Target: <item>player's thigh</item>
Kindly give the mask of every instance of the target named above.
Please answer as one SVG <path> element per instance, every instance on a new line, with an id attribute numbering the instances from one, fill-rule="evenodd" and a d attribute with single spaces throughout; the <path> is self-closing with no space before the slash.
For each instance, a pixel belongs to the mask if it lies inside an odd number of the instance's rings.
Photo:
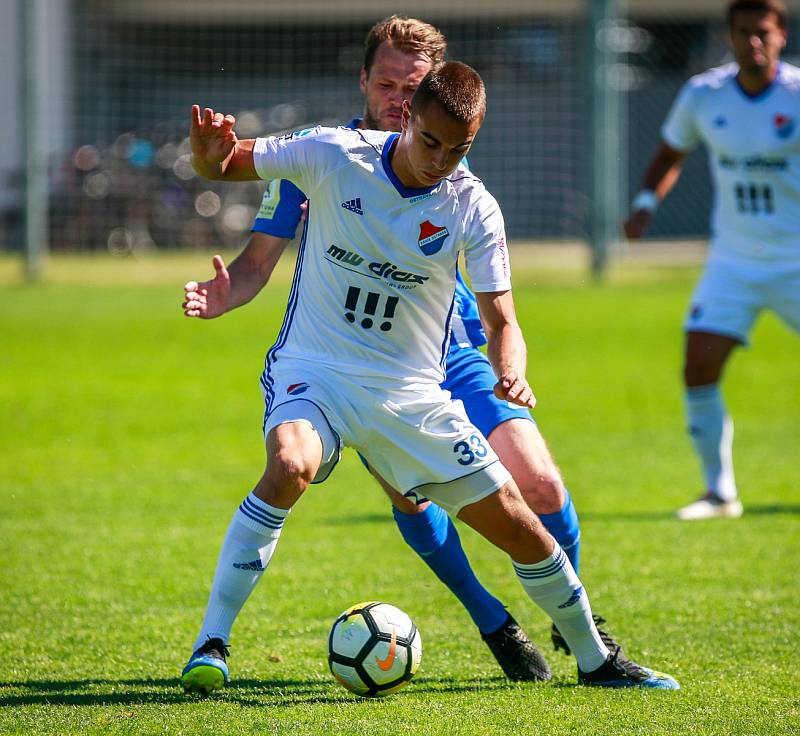
<path id="1" fill-rule="evenodd" d="M 516 482 L 525 501 L 538 514 L 558 513 L 564 505 L 565 498 L 563 482 L 559 471 L 537 425 L 526 419 L 514 418 L 497 425 L 488 436 L 488 440 L 503 464 L 509 471 Z"/>
<path id="2" fill-rule="evenodd" d="M 452 349 L 448 354 L 446 378 L 442 385 L 444 389 L 450 392 L 453 398 L 461 401 L 471 422 L 488 438 L 496 427 L 510 420 L 515 419 L 534 422 L 528 410 L 497 398 L 492 391 L 497 379 L 486 356 L 477 349 L 470 347 Z"/>
<path id="3" fill-rule="evenodd" d="M 393 507 L 402 513 L 410 515 L 421 513 L 430 505 L 430 502 L 424 501 L 417 503 L 413 500 L 405 496 L 388 483 L 374 468 L 368 466 L 369 471 L 373 476 L 387 496 L 391 502 Z"/>
<path id="4" fill-rule="evenodd" d="M 275 504 L 286 508 L 286 502 L 294 502 L 308 484 L 324 482 L 337 464 L 346 438 L 341 435 L 341 429 L 345 424 L 341 415 L 342 411 L 337 400 L 341 393 L 337 385 L 332 385 L 330 376 L 316 365 L 301 361 L 286 360 L 280 363 L 281 369 L 269 364 L 262 377 L 261 383 L 265 404 L 263 430 L 267 451 L 267 463 L 265 473 L 256 490 L 258 497 L 263 493 L 271 498 L 280 497 L 284 504 Z"/>
<path id="5" fill-rule="evenodd" d="M 458 514 L 459 518 L 499 548 L 509 554 L 514 561 L 525 564 L 529 564 L 541 561 L 551 554 L 554 548 L 553 540 L 541 523 L 525 502 L 513 481 L 509 481 L 498 490 L 475 502 L 462 507 Z"/>

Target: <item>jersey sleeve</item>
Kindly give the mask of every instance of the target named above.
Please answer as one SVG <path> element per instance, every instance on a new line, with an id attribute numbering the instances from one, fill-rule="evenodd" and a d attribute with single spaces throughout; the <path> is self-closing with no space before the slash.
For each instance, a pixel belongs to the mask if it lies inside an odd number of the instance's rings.
<path id="1" fill-rule="evenodd" d="M 251 230 L 281 238 L 293 238 L 302 215 L 301 205 L 307 200 L 306 195 L 292 183 L 285 179 L 269 181 L 262 199 L 261 204 Z"/>
<path id="2" fill-rule="evenodd" d="M 661 129 L 662 140 L 677 151 L 687 152 L 700 143 L 701 139 L 696 120 L 696 114 L 697 86 L 691 80 L 684 85 L 679 93 Z"/>
<path id="3" fill-rule="evenodd" d="M 341 146 L 337 145 L 336 130 L 318 126 L 279 137 L 257 138 L 253 148 L 253 159 L 255 168 L 259 177 L 268 181 L 275 179 L 288 179 L 300 190 L 310 195 L 329 170 L 341 159 L 336 156 L 341 153 Z"/>
<path id="4" fill-rule="evenodd" d="M 499 206 L 494 198 L 484 189 L 471 209 L 471 216 L 467 223 L 465 254 L 466 268 L 472 284 L 472 289 L 477 292 L 487 292 L 504 291 L 511 288 L 510 264 L 505 234 L 504 221 Z"/>

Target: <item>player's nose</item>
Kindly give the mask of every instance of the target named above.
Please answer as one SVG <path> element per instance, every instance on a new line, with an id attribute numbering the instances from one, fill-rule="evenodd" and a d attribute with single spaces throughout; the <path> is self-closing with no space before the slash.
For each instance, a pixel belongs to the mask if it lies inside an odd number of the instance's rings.
<path id="1" fill-rule="evenodd" d="M 437 153 L 432 156 L 431 163 L 435 166 L 437 170 L 441 171 L 445 170 L 447 163 L 447 155 L 444 151 Z"/>

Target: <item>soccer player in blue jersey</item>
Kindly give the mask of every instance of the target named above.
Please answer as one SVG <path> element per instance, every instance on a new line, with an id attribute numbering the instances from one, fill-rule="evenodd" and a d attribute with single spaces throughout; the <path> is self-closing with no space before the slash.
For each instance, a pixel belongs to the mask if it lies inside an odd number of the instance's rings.
<path id="1" fill-rule="evenodd" d="M 487 358 L 477 349 L 487 341 L 480 323 L 476 299 L 458 273 L 444 388 L 463 402 L 469 416 L 513 475 L 526 501 L 567 554 L 576 571 L 579 563 L 580 531 L 577 514 L 557 468 L 540 433 L 527 408 L 512 405 L 492 393 L 496 379 Z M 548 664 L 500 601 L 478 581 L 464 553 L 457 530 L 445 511 L 432 501 L 417 505 L 378 478 L 392 501 L 394 517 L 405 540 L 462 602 L 507 676 L 515 680 L 549 679 Z M 399 129 L 403 103 L 409 101 L 424 75 L 445 56 L 446 40 L 436 28 L 419 20 L 392 16 L 377 23 L 367 35 L 360 85 L 366 101 L 363 118 L 350 121 L 348 128 L 390 131 Z M 275 265 L 299 224 L 306 195 L 286 179 L 269 182 L 249 241 L 242 253 L 226 268 L 220 256 L 213 258 L 217 275 L 212 281 L 187 283 L 186 315 L 210 319 L 248 302 L 264 287 Z M 555 646 L 568 654 L 570 649 L 554 624 L 550 632 Z M 356 198 L 342 203 L 343 208 L 356 213 L 362 210 L 363 200 Z M 624 656 L 612 637 L 600 628 L 600 634 L 608 648 Z"/>
<path id="2" fill-rule="evenodd" d="M 335 468 L 343 445 L 357 450 L 384 483 L 415 502 L 433 500 L 510 555 L 515 572 L 528 596 L 550 616 L 577 660 L 579 683 L 598 686 L 678 689 L 675 679 L 639 666 L 609 650 L 597 630 L 586 593 L 566 554 L 525 502 L 510 474 L 462 406 L 442 388 L 459 255 L 463 254 L 488 340 L 487 352 L 497 379 L 492 389 L 497 397 L 528 409 L 536 403 L 526 377 L 526 347 L 515 316 L 503 219 L 496 201 L 462 163 L 485 115 L 485 91 L 478 73 L 464 64 L 448 61 L 424 76 L 410 104 L 403 103 L 400 133 L 320 127 L 281 137 L 239 140 L 233 130 L 235 118 L 193 106 L 191 138 L 194 170 L 206 178 L 228 181 L 289 179 L 308 195 L 309 207 L 283 327 L 267 356 L 261 382 L 266 404 L 264 428 L 267 456 L 265 472 L 235 513 L 222 547 L 198 644 L 181 677 L 185 690 L 207 692 L 222 686 L 228 676 L 224 645 L 237 614 L 269 564 L 290 510 L 311 483 L 323 482 Z"/>
<path id="3" fill-rule="evenodd" d="M 662 142 L 645 173 L 642 190 L 633 201 L 631 215 L 624 227 L 629 238 L 640 238 L 653 217 L 657 206 L 679 178 L 683 159 L 701 141 L 708 149 L 715 190 L 710 251 L 705 271 L 694 293 L 684 327 L 686 332 L 684 378 L 689 435 L 703 470 L 704 495 L 678 510 L 679 519 L 694 520 L 741 516 L 743 510 L 734 477 L 732 457 L 733 423 L 724 406 L 720 385 L 723 370 L 735 347 L 747 344 L 750 331 L 761 309 L 771 309 L 797 332 L 800 327 L 800 69 L 780 60 L 787 38 L 786 7 L 777 0 L 737 0 L 728 6 L 728 24 L 735 61 L 691 78 L 679 94 L 661 130 Z"/>

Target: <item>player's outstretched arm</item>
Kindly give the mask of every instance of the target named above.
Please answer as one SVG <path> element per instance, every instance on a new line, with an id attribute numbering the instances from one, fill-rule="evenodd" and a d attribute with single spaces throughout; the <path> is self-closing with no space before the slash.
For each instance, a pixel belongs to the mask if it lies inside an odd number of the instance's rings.
<path id="1" fill-rule="evenodd" d="M 246 181 L 259 179 L 253 160 L 253 139 L 239 140 L 233 130 L 235 122 L 234 116 L 216 112 L 210 108 L 205 108 L 201 114 L 200 105 L 192 105 L 190 136 L 193 169 L 202 177 L 213 180 Z"/>
<path id="2" fill-rule="evenodd" d="M 182 307 L 186 316 L 207 319 L 215 318 L 250 301 L 261 291 L 268 281 L 289 240 L 262 233 L 253 233 L 244 249 L 227 268 L 219 255 L 213 256 L 212 263 L 216 273 L 213 279 L 203 282 L 190 281 L 184 286 L 185 298 Z"/>
<path id="3" fill-rule="evenodd" d="M 498 380 L 494 387 L 494 393 L 499 398 L 521 406 L 533 408 L 536 402 L 533 392 L 525 377 L 526 372 L 527 354 L 525 342 L 517 320 L 511 290 L 499 292 L 477 292 L 476 295 L 482 323 L 488 339 L 487 354 Z"/>
<path id="4" fill-rule="evenodd" d="M 642 236 L 652 221 L 659 202 L 664 199 L 677 181 L 680 175 L 686 154 L 662 142 L 649 164 L 643 180 L 642 188 L 633 200 L 629 217 L 622 226 L 627 237 L 631 239 L 637 239 Z"/>

